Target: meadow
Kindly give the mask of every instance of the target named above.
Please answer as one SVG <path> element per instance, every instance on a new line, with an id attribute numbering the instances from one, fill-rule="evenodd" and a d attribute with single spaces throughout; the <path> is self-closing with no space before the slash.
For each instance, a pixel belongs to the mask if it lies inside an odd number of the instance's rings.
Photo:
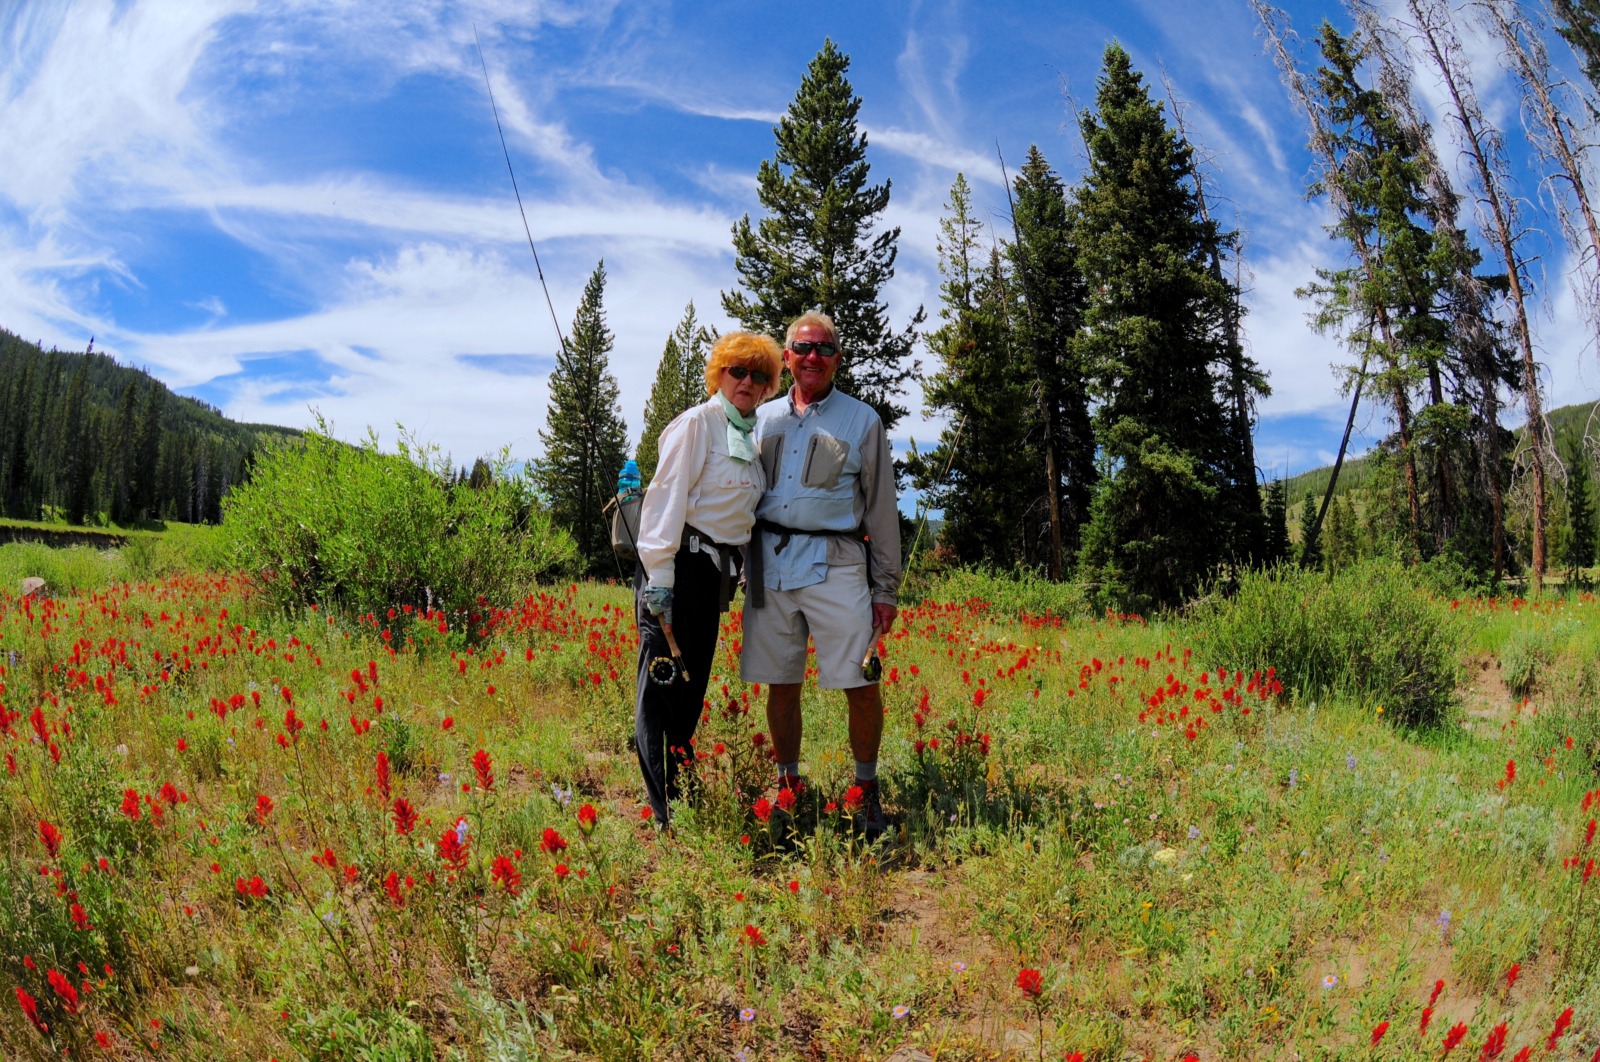
<path id="1" fill-rule="evenodd" d="M 465 611 L 284 609 L 242 576 L 210 570 L 202 536 L 184 548 L 89 551 L 0 546 L 0 587 L 48 569 L 53 598 L 1 596 L 0 949 L 0 1051 L 6 1058 L 341 1059 L 703 1058 L 786 1059 L 1600 1059 L 1600 891 L 1593 844 L 1600 797 L 1600 625 L 1593 596 L 1464 599 L 1414 586 L 1406 572 L 1374 565 L 1338 578 L 1279 572 L 1171 619 L 1087 615 L 1068 592 L 1037 583 L 957 574 L 925 579 L 883 647 L 887 709 L 883 783 L 895 830 L 872 848 L 853 835 L 842 700 L 807 688 L 805 760 L 809 799 L 774 805 L 760 691 L 736 680 L 740 614 L 730 613 L 695 751 L 698 782 L 667 836 L 650 828 L 630 747 L 635 639 L 630 596 L 618 585 L 562 583 Z"/>

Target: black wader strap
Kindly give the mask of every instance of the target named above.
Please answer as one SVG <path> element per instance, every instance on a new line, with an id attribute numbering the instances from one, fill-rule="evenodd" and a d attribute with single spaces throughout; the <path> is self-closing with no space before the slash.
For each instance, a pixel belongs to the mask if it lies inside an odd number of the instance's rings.
<path id="1" fill-rule="evenodd" d="M 685 524 L 680 548 L 688 547 L 693 540 L 699 549 L 709 547 L 714 553 L 719 573 L 718 612 L 726 612 L 730 604 L 734 586 L 740 571 L 739 547 L 717 542 L 691 525 Z"/>
<path id="2" fill-rule="evenodd" d="M 752 529 L 747 561 L 746 596 L 747 608 L 761 608 L 765 605 L 764 556 L 761 539 L 764 532 L 776 533 L 780 536 L 774 548 L 774 556 L 781 555 L 793 535 L 802 535 L 824 537 L 844 537 L 861 542 L 867 549 L 868 582 L 870 590 L 870 548 L 867 544 L 864 529 L 860 527 L 847 530 L 817 530 L 792 528 L 762 519 L 757 519 Z"/>

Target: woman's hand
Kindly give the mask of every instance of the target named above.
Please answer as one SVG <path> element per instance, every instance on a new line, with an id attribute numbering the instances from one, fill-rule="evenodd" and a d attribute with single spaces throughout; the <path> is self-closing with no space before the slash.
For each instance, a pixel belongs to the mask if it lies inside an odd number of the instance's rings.
<path id="1" fill-rule="evenodd" d="M 670 625 L 672 621 L 673 587 L 662 587 L 651 584 L 646 586 L 640 596 L 651 615 L 659 616 L 664 624 Z"/>

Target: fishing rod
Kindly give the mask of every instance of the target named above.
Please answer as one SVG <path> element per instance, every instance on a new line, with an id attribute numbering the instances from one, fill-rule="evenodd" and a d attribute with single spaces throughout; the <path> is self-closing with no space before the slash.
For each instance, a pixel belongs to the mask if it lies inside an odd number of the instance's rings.
<path id="1" fill-rule="evenodd" d="M 550 314 L 563 354 L 570 357 L 545 278 L 520 194 L 492 88 L 480 39 L 474 22 L 473 27 L 475 43 L 497 130 L 530 250 L 535 264 L 537 276 L 545 297 Z"/>
<path id="2" fill-rule="evenodd" d="M 473 29 L 475 44 L 499 138 L 530 251 L 535 265 L 537 278 L 542 289 L 563 356 L 570 360 L 570 354 L 557 316 L 532 235 L 517 182 L 493 91 L 479 34 L 474 22 Z M 668 631 L 668 642 L 672 643 L 674 656 L 678 656 L 675 643 Z M 604 508 L 596 515 L 604 527 Z M 618 560 L 618 570 L 619 582 L 625 578 Z"/>

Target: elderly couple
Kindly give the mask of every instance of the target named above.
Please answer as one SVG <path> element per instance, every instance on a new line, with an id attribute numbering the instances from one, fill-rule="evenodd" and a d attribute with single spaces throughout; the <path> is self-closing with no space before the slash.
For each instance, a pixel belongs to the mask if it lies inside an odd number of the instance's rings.
<path id="1" fill-rule="evenodd" d="M 814 640 L 819 687 L 845 690 L 856 781 L 863 794 L 855 828 L 873 840 L 887 828 L 876 781 L 884 710 L 876 673 L 864 664 L 879 635 L 892 629 L 901 568 L 900 539 L 891 453 L 884 425 L 872 407 L 833 388 L 842 353 L 832 319 L 808 312 L 790 324 L 782 350 L 771 337 L 742 332 L 722 336 L 712 348 L 705 375 L 709 400 L 678 416 L 660 435 L 658 468 L 643 501 L 638 538 L 637 612 L 640 641 L 635 740 L 649 801 L 659 826 L 667 825 L 681 763 L 689 758 L 732 581 L 748 556 L 741 678 L 769 687 L 766 709 L 780 789 L 800 790 L 801 686 L 807 671 L 808 636 Z M 795 380 L 785 400 L 761 404 L 778 390 L 782 366 Z M 681 673 L 652 671 L 653 663 L 681 652 Z"/>

